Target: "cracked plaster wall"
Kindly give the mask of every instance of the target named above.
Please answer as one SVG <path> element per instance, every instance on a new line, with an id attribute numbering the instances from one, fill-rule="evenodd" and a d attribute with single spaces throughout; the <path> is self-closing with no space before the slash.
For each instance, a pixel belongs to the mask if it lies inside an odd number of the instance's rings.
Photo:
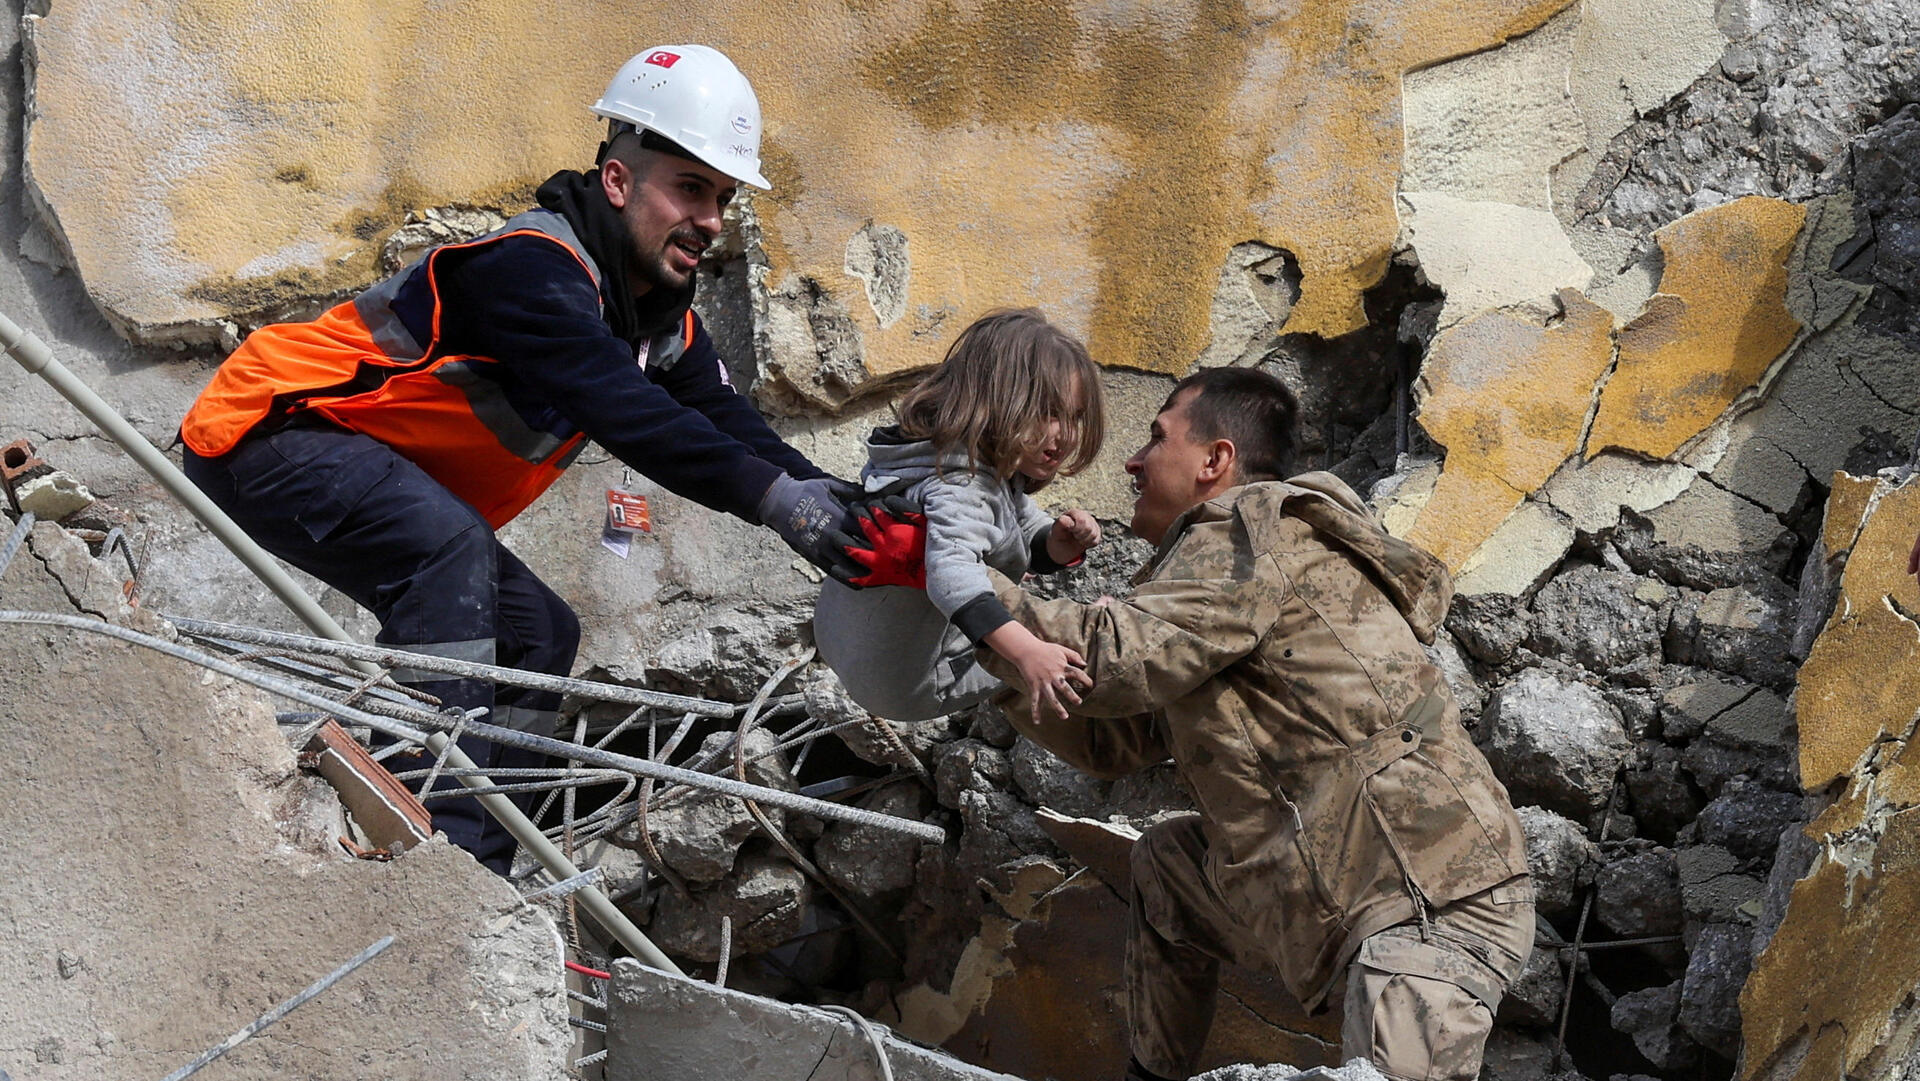
<path id="1" fill-rule="evenodd" d="M 176 659 L 113 639 L 59 627 L 0 623 L 0 752 L 11 765 L 0 798 L 0 927 L 8 947 L 0 953 L 0 1072 L 44 1080 L 168 1075 L 388 934 L 394 945 L 209 1068 L 201 1076 L 547 1077 L 560 1074 L 570 1042 L 558 930 L 551 918 L 440 838 L 389 864 L 354 860 L 336 842 L 347 827 L 328 785 L 296 768 L 267 696 Z M 41 522 L 0 577 L 0 607 L 93 617 L 165 638 L 171 631 L 160 619 L 121 600 L 122 564 L 93 560 L 81 539 Z"/>

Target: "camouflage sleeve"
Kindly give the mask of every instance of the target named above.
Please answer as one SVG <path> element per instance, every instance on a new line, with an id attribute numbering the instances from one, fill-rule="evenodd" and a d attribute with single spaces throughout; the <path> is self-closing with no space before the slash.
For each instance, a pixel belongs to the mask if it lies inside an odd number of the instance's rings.
<path id="1" fill-rule="evenodd" d="M 1256 579 L 1176 579 L 1147 582 L 1125 598 L 1095 604 L 1037 600 L 1002 577 L 995 576 L 996 591 L 1015 619 L 1041 638 L 1079 651 L 1095 684 L 1076 711 L 1089 717 L 1122 717 L 1153 711 L 1181 698 L 1254 649 L 1276 621 L 1280 607 L 1272 585 Z"/>
<path id="2" fill-rule="evenodd" d="M 1050 716 L 1037 722 L 1033 719 L 1030 701 L 1015 683 L 1009 682 L 1009 688 L 994 700 L 1014 729 L 1081 771 L 1100 779 L 1115 779 L 1170 758 L 1170 753 L 1161 737 L 1152 713 L 1122 718 L 1091 718 L 1077 715 L 1062 719 Z"/>

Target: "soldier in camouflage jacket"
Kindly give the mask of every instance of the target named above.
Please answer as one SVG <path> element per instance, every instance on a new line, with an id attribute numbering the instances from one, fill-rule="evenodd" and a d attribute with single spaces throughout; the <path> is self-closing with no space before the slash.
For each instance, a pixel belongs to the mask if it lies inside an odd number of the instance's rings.
<path id="1" fill-rule="evenodd" d="M 1012 615 L 1042 638 L 1078 650 L 1093 681 L 1068 718 L 1037 718 L 1015 679 L 999 704 L 1023 733 L 1091 775 L 1114 778 L 1170 758 L 1200 811 L 1153 827 L 1135 845 L 1127 969 L 1134 1077 L 1184 1077 L 1194 1069 L 1210 1025 L 1219 961 L 1272 966 L 1309 1010 L 1345 999 L 1344 1057 L 1368 1057 L 1391 1078 L 1474 1078 L 1494 1009 L 1531 949 L 1534 916 L 1522 832 L 1505 790 L 1465 731 L 1449 689 L 1425 652 L 1453 593 L 1447 569 L 1433 556 L 1383 532 L 1348 486 L 1326 472 L 1275 480 L 1292 454 L 1293 396 L 1276 379 L 1245 369 L 1214 369 L 1181 382 L 1154 423 L 1153 440 L 1127 463 L 1139 493 L 1133 529 L 1160 546 L 1127 597 L 1095 604 L 1035 600 L 1003 578 L 995 582 Z"/>

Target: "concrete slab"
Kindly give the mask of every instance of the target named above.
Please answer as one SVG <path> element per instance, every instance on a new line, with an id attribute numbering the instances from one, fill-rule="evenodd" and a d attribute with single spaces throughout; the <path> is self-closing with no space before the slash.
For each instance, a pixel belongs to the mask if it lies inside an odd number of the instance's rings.
<path id="1" fill-rule="evenodd" d="M 868 1023 L 882 1045 L 878 1048 L 848 1016 L 809 1006 L 785 1003 L 653 970 L 627 958 L 614 963 L 608 1010 L 608 1054 L 604 1075 L 607 1081 L 652 1081 L 666 1077 L 679 1081 L 880 1081 L 883 1075 L 877 1056 L 883 1053 L 897 1081 L 1018 1081 L 1008 1075 L 981 1069 L 896 1037 L 876 1022 Z"/>
<path id="2" fill-rule="evenodd" d="M 1468 315 L 1488 309 L 1527 304 L 1550 314 L 1557 291 L 1586 288 L 1595 271 L 1578 256 L 1552 212 L 1503 202 L 1462 199 L 1447 193 L 1407 193 L 1400 196 L 1407 239 L 1429 281 L 1447 295 L 1438 324 L 1446 328 Z"/>
<path id="3" fill-rule="evenodd" d="M 350 1076 L 426 1079 L 560 1076 L 569 1042 L 558 932 L 545 913 L 521 905 L 513 888 L 438 838 L 386 863 L 354 860 L 338 845 L 340 807 L 327 783 L 299 772 L 266 696 L 190 664 L 113 639 L 60 628 L 3 623 L 0 633 L 0 757 L 10 764 L 0 806 L 0 923 L 12 948 L 0 952 L 0 1071 L 44 1081 L 165 1076 L 388 934 L 397 941 L 379 957 L 195 1075 L 211 1081 L 247 1077 Z M 44 523 L 0 578 L 0 607 L 88 614 L 165 635 L 156 616 L 120 604 L 118 569 L 90 559 L 82 542 Z"/>

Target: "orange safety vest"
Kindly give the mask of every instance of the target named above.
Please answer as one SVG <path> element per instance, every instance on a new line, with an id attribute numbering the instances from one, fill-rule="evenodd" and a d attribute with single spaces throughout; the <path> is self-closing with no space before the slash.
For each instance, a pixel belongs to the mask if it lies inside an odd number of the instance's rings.
<path id="1" fill-rule="evenodd" d="M 204 458 L 231 452 L 251 430 L 267 419 L 306 411 L 386 444 L 471 505 L 496 529 L 517 515 L 555 481 L 584 445 L 583 432 L 564 437 L 527 425 L 486 370 L 494 358 L 438 352 L 442 311 L 436 267 L 442 253 L 493 243 L 510 236 L 538 236 L 569 249 L 599 287 L 602 274 L 563 216 L 547 211 L 531 211 L 511 219 L 503 228 L 473 241 L 437 246 L 418 262 L 310 322 L 267 325 L 254 332 L 226 360 L 187 413 L 180 430 L 185 444 Z M 391 306 L 403 285 L 416 273 L 426 273 L 432 300 L 432 339 L 421 345 Z M 688 311 L 676 336 L 648 343 L 656 351 L 682 353 L 693 341 L 693 314 Z"/>

